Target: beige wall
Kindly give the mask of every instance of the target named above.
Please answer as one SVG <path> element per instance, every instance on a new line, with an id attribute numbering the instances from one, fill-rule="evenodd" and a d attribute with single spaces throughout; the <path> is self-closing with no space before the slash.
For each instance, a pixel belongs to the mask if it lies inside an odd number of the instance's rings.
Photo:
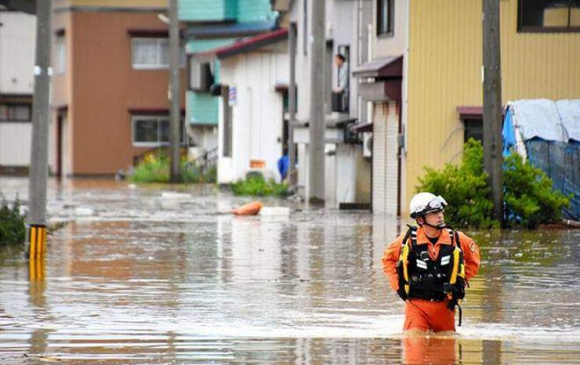
<path id="1" fill-rule="evenodd" d="M 112 174 L 121 169 L 126 169 L 132 162 L 132 158 L 147 149 L 135 148 L 131 145 L 131 116 L 128 109 L 169 109 L 169 103 L 167 99 L 168 77 L 168 69 L 148 70 L 134 70 L 131 65 L 131 38 L 128 33 L 128 29 L 166 29 L 166 25 L 159 20 L 156 12 L 106 12 L 68 11 L 61 14 L 60 25 L 64 25 L 68 57 L 66 74 L 54 77 L 54 90 L 53 105 L 58 106 L 64 104 L 68 105 L 68 139 L 70 143 L 67 149 L 71 154 L 72 175 Z M 181 81 L 182 93 L 180 100 L 184 100 L 185 70 L 183 70 Z"/>
<path id="2" fill-rule="evenodd" d="M 460 162 L 463 142 L 463 126 L 458 117 L 455 107 L 463 105 L 482 106 L 482 90 L 481 69 L 482 61 L 481 0 L 410 0 L 410 50 L 408 64 L 408 86 L 407 141 L 405 201 L 402 208 L 406 208 L 425 165 L 439 169 L 446 162 Z M 576 98 L 580 97 L 580 33 L 517 33 L 517 0 L 502 0 L 501 4 L 502 50 L 502 74 L 503 102 L 525 98 L 544 98 L 555 99 Z"/>

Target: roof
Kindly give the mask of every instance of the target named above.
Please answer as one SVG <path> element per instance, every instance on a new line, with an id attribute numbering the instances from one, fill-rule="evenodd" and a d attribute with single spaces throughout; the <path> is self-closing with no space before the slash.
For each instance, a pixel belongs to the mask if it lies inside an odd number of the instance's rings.
<path id="1" fill-rule="evenodd" d="M 366 78 L 367 77 L 402 77 L 402 67 L 403 55 L 397 56 L 391 56 L 370 61 L 363 64 L 353 71 L 353 76 L 356 77 Z"/>
<path id="2" fill-rule="evenodd" d="M 196 54 L 202 56 L 214 56 L 221 59 L 231 57 L 235 55 L 253 50 L 261 47 L 287 39 L 288 35 L 288 30 L 283 28 L 277 30 L 262 34 L 252 37 L 243 39 L 227 46 L 219 47 L 209 51 Z"/>
<path id="3" fill-rule="evenodd" d="M 4 6 L 10 10 L 15 10 L 24 12 L 30 14 L 36 14 L 36 0 L 0 0 L 0 5 Z"/>

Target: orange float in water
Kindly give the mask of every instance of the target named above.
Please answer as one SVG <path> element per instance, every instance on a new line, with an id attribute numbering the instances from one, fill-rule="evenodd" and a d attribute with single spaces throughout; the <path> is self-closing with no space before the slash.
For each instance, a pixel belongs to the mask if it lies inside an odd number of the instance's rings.
<path id="1" fill-rule="evenodd" d="M 244 205 L 233 210 L 233 214 L 238 215 L 257 215 L 260 211 L 263 206 L 261 202 L 257 201 L 256 201 Z"/>

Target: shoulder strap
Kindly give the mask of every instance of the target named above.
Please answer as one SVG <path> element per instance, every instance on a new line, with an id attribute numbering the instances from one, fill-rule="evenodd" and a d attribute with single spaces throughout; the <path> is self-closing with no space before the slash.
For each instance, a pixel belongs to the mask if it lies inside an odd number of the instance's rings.
<path id="1" fill-rule="evenodd" d="M 407 225 L 408 229 L 403 239 L 402 243 L 402 247 L 404 247 L 407 243 L 407 242 L 410 237 L 413 243 L 416 242 L 417 227 L 411 226 L 412 225 Z"/>
<path id="2" fill-rule="evenodd" d="M 454 230 L 452 227 L 448 226 L 445 228 L 447 229 L 449 233 L 452 246 L 455 246 L 460 248 L 461 250 L 460 240 L 459 236 L 458 231 Z"/>

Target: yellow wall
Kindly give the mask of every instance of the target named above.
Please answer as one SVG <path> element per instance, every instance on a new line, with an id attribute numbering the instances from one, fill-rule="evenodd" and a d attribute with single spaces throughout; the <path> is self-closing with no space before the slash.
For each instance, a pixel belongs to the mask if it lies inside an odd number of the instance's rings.
<path id="1" fill-rule="evenodd" d="M 463 128 L 456 111 L 458 105 L 481 106 L 483 102 L 481 73 L 482 57 L 482 21 L 481 0 L 410 0 L 408 87 L 407 143 L 405 198 L 402 209 L 406 209 L 425 166 L 440 168 L 447 162 L 460 162 L 463 140 Z M 553 99 L 580 98 L 580 33 L 517 33 L 517 0 L 501 0 L 502 102 L 526 98 L 544 98 Z"/>

